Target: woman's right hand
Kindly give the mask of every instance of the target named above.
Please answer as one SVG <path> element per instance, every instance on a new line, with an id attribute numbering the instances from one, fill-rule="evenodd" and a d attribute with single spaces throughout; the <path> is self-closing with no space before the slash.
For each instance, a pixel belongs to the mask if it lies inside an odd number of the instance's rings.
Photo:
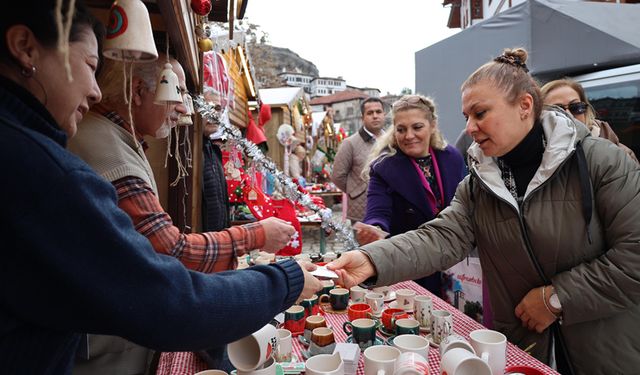
<path id="1" fill-rule="evenodd" d="M 337 259 L 327 264 L 327 268 L 336 272 L 339 277 L 337 284 L 343 285 L 345 288 L 349 288 L 358 284 L 377 274 L 374 266 L 371 262 L 369 257 L 363 252 L 359 250 L 352 250 L 344 253 Z"/>
<path id="2" fill-rule="evenodd" d="M 357 240 L 360 245 L 364 245 L 382 239 L 386 238 L 389 234 L 378 227 L 360 222 L 358 222 L 353 225 L 353 229 L 355 230 Z"/>

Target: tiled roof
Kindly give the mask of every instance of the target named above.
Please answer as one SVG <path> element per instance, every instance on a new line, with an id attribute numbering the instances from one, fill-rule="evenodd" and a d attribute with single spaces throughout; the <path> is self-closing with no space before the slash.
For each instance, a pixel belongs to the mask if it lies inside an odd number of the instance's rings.
<path id="1" fill-rule="evenodd" d="M 358 90 L 346 90 L 331 95 L 313 98 L 310 102 L 311 105 L 316 105 L 329 104 L 357 99 L 365 99 L 370 96 Z"/>

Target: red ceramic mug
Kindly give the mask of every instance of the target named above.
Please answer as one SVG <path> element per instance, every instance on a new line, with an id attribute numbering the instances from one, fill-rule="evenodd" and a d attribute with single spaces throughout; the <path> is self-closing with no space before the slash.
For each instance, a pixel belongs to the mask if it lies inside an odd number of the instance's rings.
<path id="1" fill-rule="evenodd" d="M 349 321 L 353 321 L 360 318 L 372 318 L 372 312 L 371 308 L 368 304 L 364 303 L 355 303 L 348 307 L 348 315 Z"/>
<path id="2" fill-rule="evenodd" d="M 395 331 L 395 321 L 399 319 L 405 318 L 409 318 L 408 312 L 407 314 L 404 309 L 392 308 L 388 308 L 383 310 L 381 319 L 385 329 L 387 332 L 394 333 Z"/>

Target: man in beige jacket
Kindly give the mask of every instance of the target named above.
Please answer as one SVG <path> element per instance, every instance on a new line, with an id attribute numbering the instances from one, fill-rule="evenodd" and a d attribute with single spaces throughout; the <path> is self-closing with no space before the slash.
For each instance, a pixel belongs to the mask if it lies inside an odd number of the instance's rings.
<path id="1" fill-rule="evenodd" d="M 361 109 L 363 125 L 357 133 L 345 139 L 340 146 L 334 160 L 333 171 L 331 177 L 336 186 L 348 195 L 348 207 L 347 216 L 352 222 L 361 221 L 366 211 L 366 204 L 368 181 L 362 176 L 362 171 L 365 166 L 376 137 L 380 135 L 385 124 L 385 115 L 383 102 L 378 98 L 370 97 L 362 102 Z"/>

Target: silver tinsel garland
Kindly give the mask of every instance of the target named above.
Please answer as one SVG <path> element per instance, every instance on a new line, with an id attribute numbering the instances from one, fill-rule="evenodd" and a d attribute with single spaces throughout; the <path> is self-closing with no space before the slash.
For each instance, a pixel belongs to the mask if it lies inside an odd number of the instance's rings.
<path id="1" fill-rule="evenodd" d="M 193 98 L 195 109 L 206 121 L 218 124 L 223 131 L 223 140 L 232 140 L 235 144 L 244 154 L 250 158 L 258 171 L 271 174 L 280 185 L 286 198 L 305 207 L 318 214 L 322 221 L 322 228 L 325 230 L 332 230 L 336 235 L 338 240 L 343 243 L 345 250 L 350 250 L 359 246 L 353 235 L 351 228 L 342 223 L 338 223 L 332 220 L 332 211 L 328 208 L 321 208 L 314 203 L 309 194 L 298 191 L 298 185 L 292 181 L 289 177 L 279 170 L 276 165 L 271 159 L 264 155 L 257 145 L 243 137 L 239 129 L 228 122 L 226 114 L 215 109 L 214 105 L 208 103 L 201 94 Z"/>

